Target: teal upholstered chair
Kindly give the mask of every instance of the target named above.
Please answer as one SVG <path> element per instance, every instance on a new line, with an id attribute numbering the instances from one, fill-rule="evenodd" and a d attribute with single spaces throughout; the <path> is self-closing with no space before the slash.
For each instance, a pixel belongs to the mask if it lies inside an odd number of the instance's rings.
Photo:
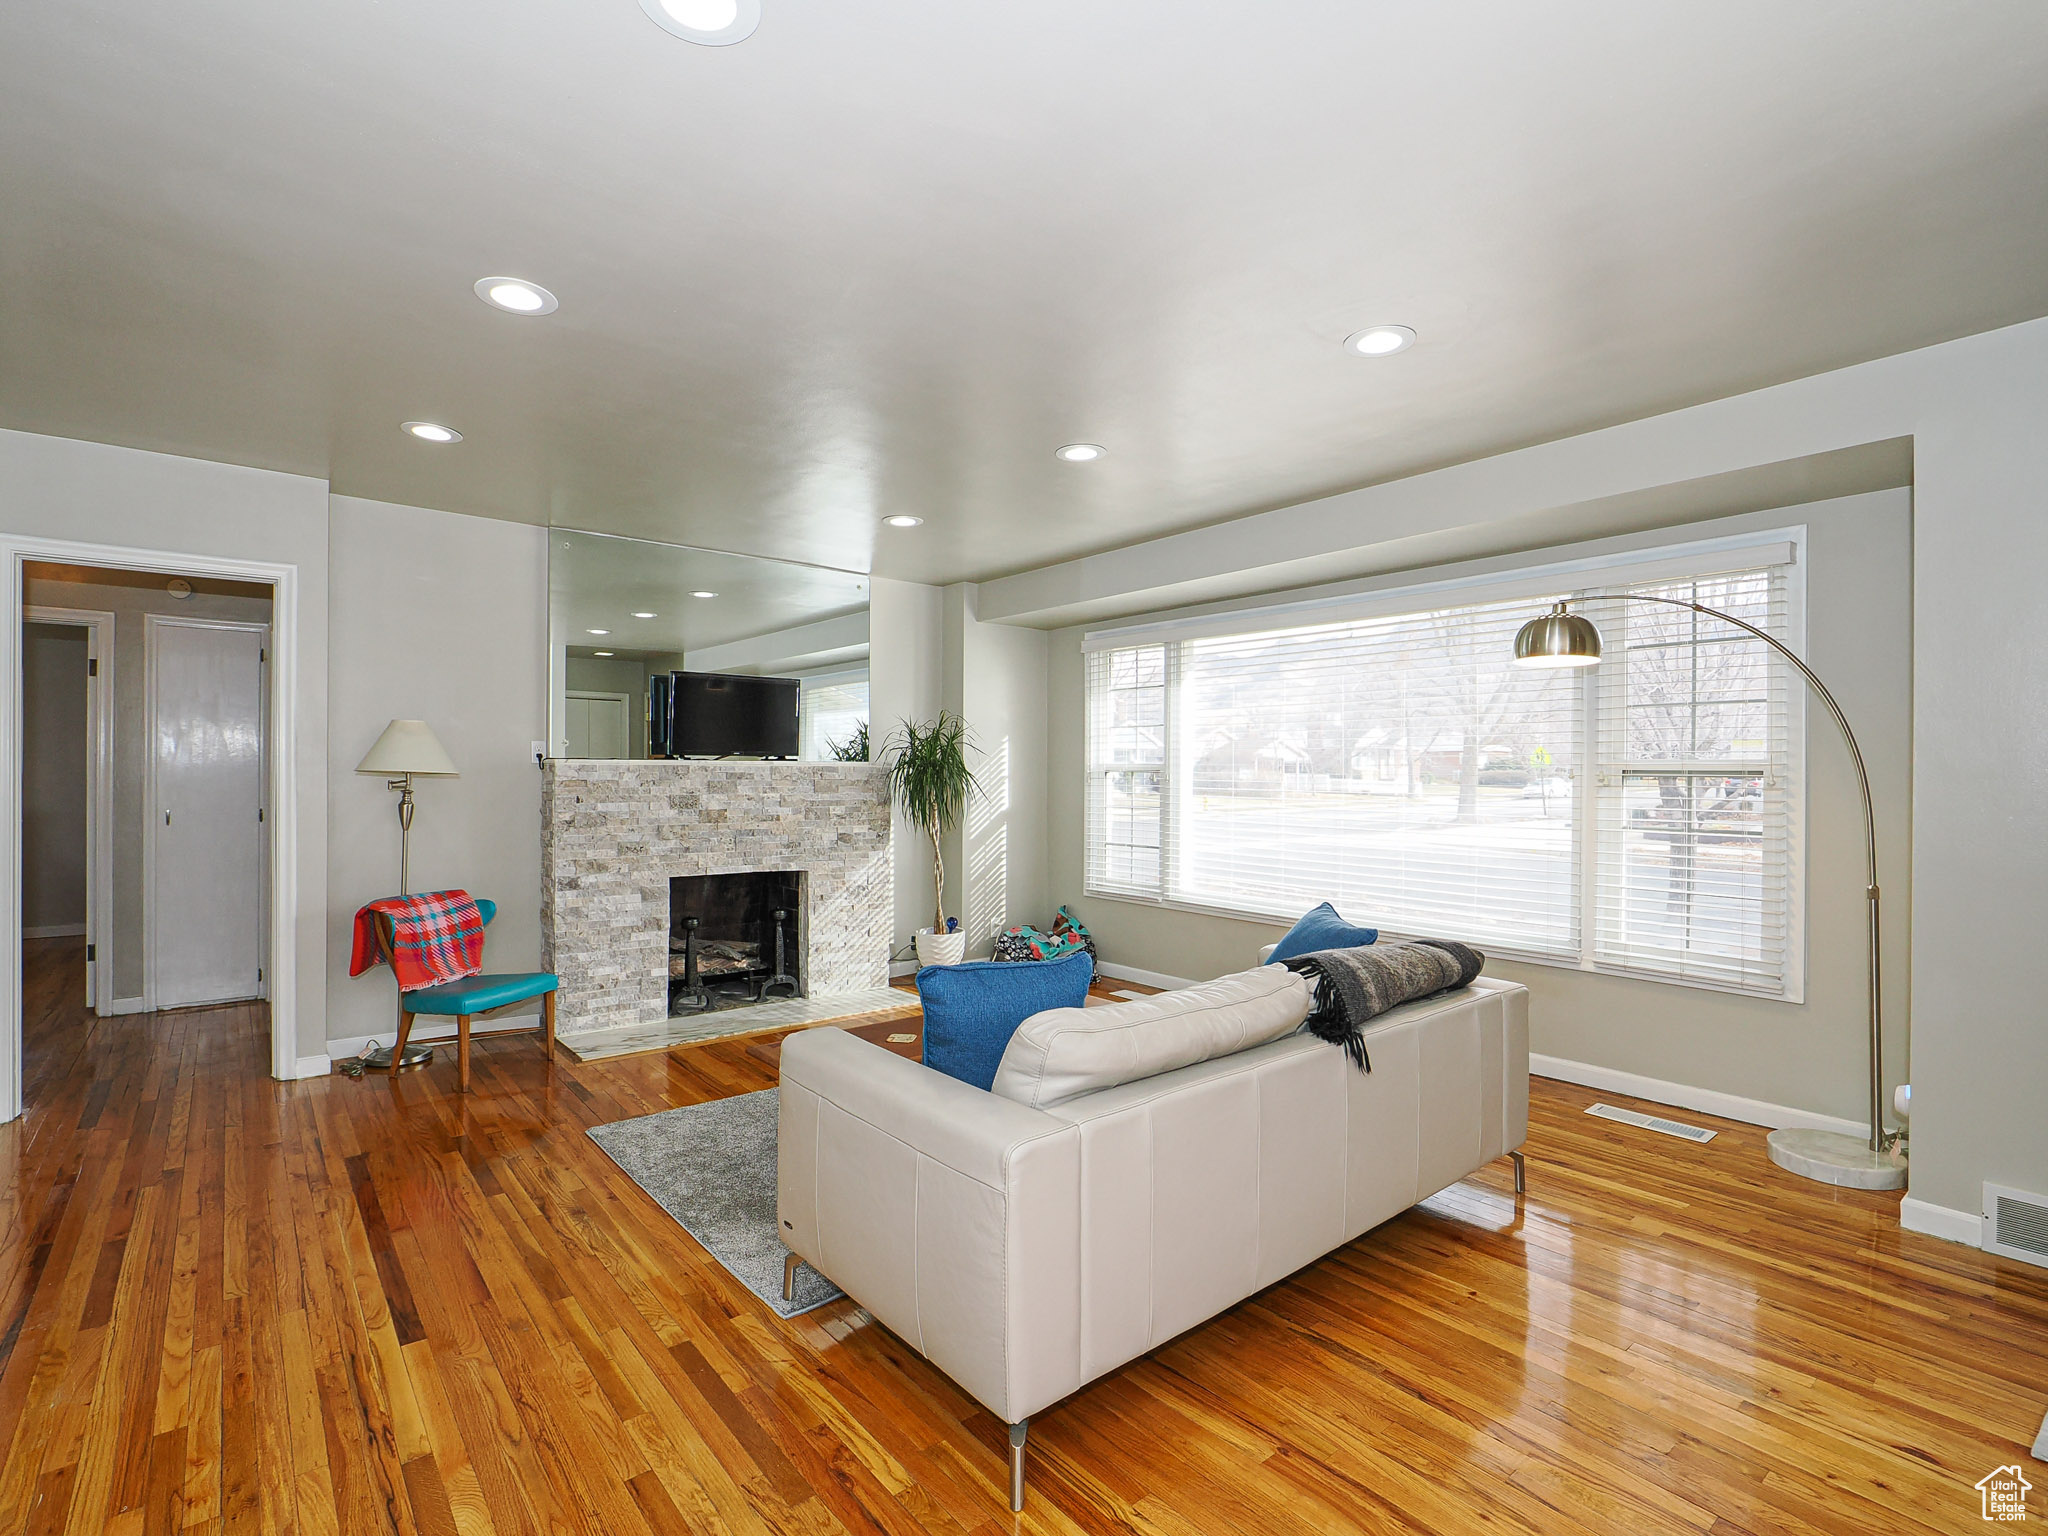
<path id="1" fill-rule="evenodd" d="M 416 1015 L 453 1016 L 457 1023 L 458 1080 L 462 1092 L 470 1091 L 471 1021 L 511 1013 L 541 997 L 545 1055 L 552 1060 L 555 1047 L 557 974 L 547 972 L 482 974 L 450 983 L 400 994 L 401 1020 L 392 1061 L 402 1059 Z M 392 957 L 392 931 L 388 917 L 376 915 L 375 929 L 382 958 L 390 965 Z M 495 901 L 474 899 L 484 925 L 488 926 L 497 912 Z"/>

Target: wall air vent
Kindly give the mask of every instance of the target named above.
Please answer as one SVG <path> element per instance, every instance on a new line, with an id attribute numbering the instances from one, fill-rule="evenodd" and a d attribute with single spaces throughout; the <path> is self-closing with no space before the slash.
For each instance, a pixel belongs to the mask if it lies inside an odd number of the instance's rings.
<path id="1" fill-rule="evenodd" d="M 1717 1135 L 1715 1131 L 1596 1102 L 1585 1111 L 1591 1115 L 1700 1143 L 1712 1140 Z"/>
<path id="2" fill-rule="evenodd" d="M 2048 1197 L 1987 1183 L 1983 1187 L 1983 1248 L 1996 1254 L 2039 1266 L 2048 1267 Z"/>

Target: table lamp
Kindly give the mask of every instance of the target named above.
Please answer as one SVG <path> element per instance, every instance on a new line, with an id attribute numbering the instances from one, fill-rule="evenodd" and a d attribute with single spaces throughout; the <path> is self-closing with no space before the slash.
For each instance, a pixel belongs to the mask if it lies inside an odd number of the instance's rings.
<path id="1" fill-rule="evenodd" d="M 392 719 L 355 771 L 385 777 L 391 790 L 399 793 L 398 816 L 401 829 L 401 861 L 399 895 L 409 894 L 409 835 L 414 813 L 413 779 L 417 776 L 458 776 L 458 771 L 426 722 L 414 719 Z"/>

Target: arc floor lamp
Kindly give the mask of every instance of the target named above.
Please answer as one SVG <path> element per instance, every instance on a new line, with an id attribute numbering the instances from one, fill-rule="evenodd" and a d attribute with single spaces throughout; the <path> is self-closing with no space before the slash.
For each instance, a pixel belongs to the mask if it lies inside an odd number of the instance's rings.
<path id="1" fill-rule="evenodd" d="M 1861 794 L 1867 872 L 1870 1132 L 1867 1142 L 1841 1133 L 1799 1129 L 1775 1129 L 1767 1139 L 1771 1161 L 1791 1172 L 1835 1185 L 1877 1189 L 1903 1188 L 1907 1171 L 1898 1133 L 1884 1129 L 1880 947 L 1881 915 L 1873 802 L 1863 756 L 1847 717 L 1824 683 L 1800 657 L 1764 630 L 1730 614 L 1694 601 L 1635 593 L 1615 593 L 1613 599 L 1678 607 L 1728 624 L 1764 642 L 1793 665 L 1827 707 L 1849 747 Z M 1523 624 L 1514 641 L 1514 661 L 1529 667 L 1589 667 L 1601 660 L 1601 640 L 1596 625 L 1559 600 L 1548 613 Z"/>

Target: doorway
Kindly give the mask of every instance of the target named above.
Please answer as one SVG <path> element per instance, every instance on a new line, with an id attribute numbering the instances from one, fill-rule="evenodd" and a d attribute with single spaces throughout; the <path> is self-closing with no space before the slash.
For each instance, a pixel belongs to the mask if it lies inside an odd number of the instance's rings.
<path id="1" fill-rule="evenodd" d="M 43 604 L 24 608 L 22 634 L 22 720 L 24 737 L 22 813 L 22 937 L 31 943 L 70 938 L 84 972 L 85 1004 L 101 1016 L 114 1012 L 112 923 L 112 767 L 114 619 L 113 612 Z"/>
<path id="2" fill-rule="evenodd" d="M 154 568 L 127 552 L 0 537 L 14 575 L 17 619 L 0 640 L 0 713 L 0 751 L 16 779 L 18 817 L 2 821 L 16 878 L 1 882 L 11 973 L 0 999 L 0 1119 L 19 1114 L 23 1100 L 24 962 L 34 962 L 36 1041 L 47 1045 L 65 1034 L 87 1044 L 86 1056 L 53 1046 L 35 1059 L 40 1081 L 61 1057 L 88 1060 L 95 1019 L 174 1008 L 262 1004 L 292 987 L 291 958 L 272 964 L 294 922 L 295 852 L 276 812 L 295 804 L 291 775 L 269 748 L 290 718 L 290 690 L 276 687 L 281 634 L 292 614 L 293 572 L 228 562 L 214 568 L 173 555 Z M 268 1034 L 271 1076 L 299 1076 L 288 997 L 284 1020 L 272 1006 L 255 1017 Z M 80 817 L 58 789 L 83 789 L 86 852 L 74 856 Z M 80 914 L 73 879 L 82 861 L 88 892 Z M 83 700 L 72 691 L 79 660 L 85 663 Z M 250 1016 L 236 1025 L 246 1043 Z"/>

